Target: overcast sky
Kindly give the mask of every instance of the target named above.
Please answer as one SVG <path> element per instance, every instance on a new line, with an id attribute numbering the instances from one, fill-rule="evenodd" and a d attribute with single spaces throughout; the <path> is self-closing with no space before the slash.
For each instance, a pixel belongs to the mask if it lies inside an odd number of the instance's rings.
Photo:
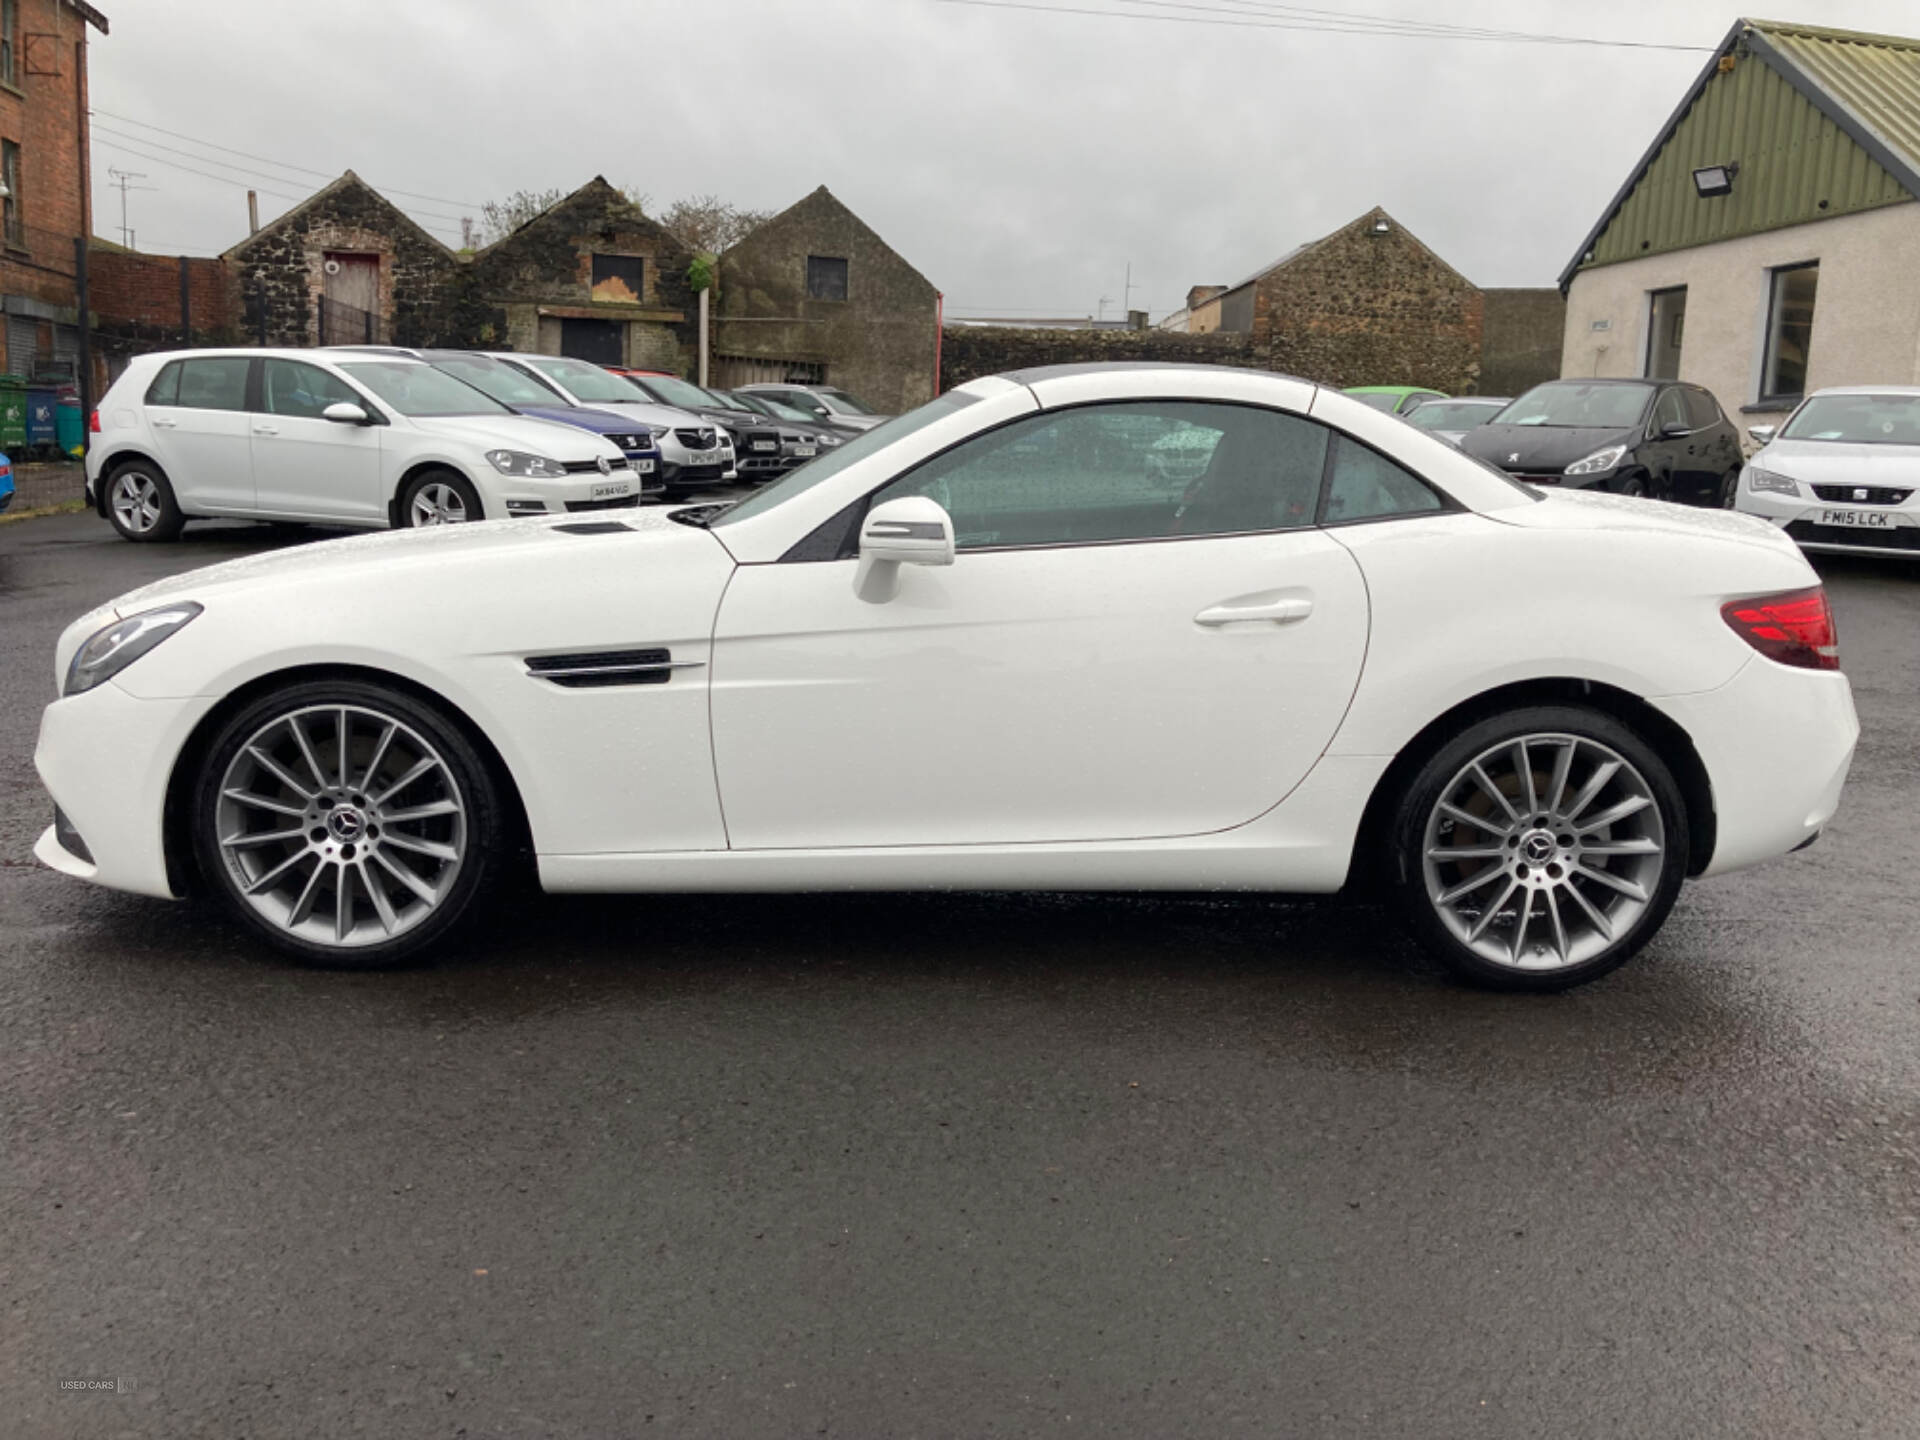
<path id="1" fill-rule="evenodd" d="M 146 172 L 126 199 L 138 247 L 163 253 L 216 253 L 245 235 L 245 188 L 260 188 L 263 221 L 350 166 L 454 245 L 461 217 L 516 189 L 574 188 L 597 173 L 666 201 L 708 191 L 745 206 L 780 209 L 825 183 L 946 294 L 949 312 L 1119 313 L 1129 262 L 1135 308 L 1177 309 L 1192 283 L 1229 283 L 1379 204 L 1482 286 L 1549 285 L 1706 58 L 1704 53 L 1309 32 L 906 0 L 146 0 L 99 0 L 113 26 L 91 49 L 96 232 L 118 239 L 121 197 L 108 168 Z M 1322 11 L 1711 48 L 1738 12 L 1698 0 L 1302 0 Z M 1770 0 L 1768 9 L 1834 26 L 1920 34 L 1916 0 Z M 1166 14 L 1278 19 L 1281 0 L 1160 0 Z M 1025 0 L 1036 7 L 1139 13 L 1142 0 Z"/>

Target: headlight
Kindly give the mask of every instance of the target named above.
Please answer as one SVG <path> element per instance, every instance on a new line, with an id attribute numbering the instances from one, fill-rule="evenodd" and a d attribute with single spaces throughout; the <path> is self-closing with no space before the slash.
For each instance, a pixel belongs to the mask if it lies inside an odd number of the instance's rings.
<path id="1" fill-rule="evenodd" d="M 841 437 L 829 434 L 823 433 L 818 438 L 818 443 L 823 446 L 836 446 L 842 443 Z"/>
<path id="2" fill-rule="evenodd" d="M 662 426 L 653 426 L 649 428 L 649 434 L 653 440 L 658 441 L 667 437 L 670 432 L 670 427 Z"/>
<path id="3" fill-rule="evenodd" d="M 203 607 L 195 602 L 184 602 L 147 611 L 118 621 L 96 632 L 77 650 L 70 664 L 62 691 L 63 696 L 78 695 L 110 679 L 202 613 Z"/>
<path id="4" fill-rule="evenodd" d="M 1614 468 L 1626 454 L 1628 447 L 1624 445 L 1615 445 L 1597 451 L 1566 467 L 1565 474 L 1571 476 L 1603 473 Z"/>
<path id="5" fill-rule="evenodd" d="M 1749 489 L 1756 492 L 1773 492 L 1798 497 L 1800 492 L 1797 482 L 1788 476 L 1749 465 L 1747 473 Z"/>
<path id="6" fill-rule="evenodd" d="M 541 456 L 513 450 L 500 449 L 487 452 L 486 458 L 501 474 L 535 478 L 565 478 L 567 473 L 562 463 Z"/>

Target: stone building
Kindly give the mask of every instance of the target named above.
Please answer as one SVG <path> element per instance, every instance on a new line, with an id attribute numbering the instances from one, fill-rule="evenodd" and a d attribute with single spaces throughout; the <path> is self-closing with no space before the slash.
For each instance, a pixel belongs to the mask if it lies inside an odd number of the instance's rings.
<path id="1" fill-rule="evenodd" d="M 597 177 L 474 256 L 464 281 L 471 313 L 464 328 L 479 331 L 473 342 L 538 353 L 563 354 L 598 363 L 688 374 L 698 362 L 698 301 L 687 274 L 694 257 L 688 248 L 602 177 Z"/>
<path id="2" fill-rule="evenodd" d="M 896 414 L 925 402 L 935 392 L 939 342 L 939 295 L 934 286 L 823 186 L 757 228 L 722 255 L 710 376 L 716 386 L 791 380 L 839 385 L 878 411 Z"/>
<path id="3" fill-rule="evenodd" d="M 32 378 L 75 378 L 78 358 L 78 242 L 90 235 L 90 167 L 86 119 L 88 28 L 107 33 L 108 19 L 91 5 L 71 0 L 6 0 L 0 7 L 0 181 L 6 192 L 0 203 L 0 309 L 5 315 L 5 357 L 0 369 Z"/>
<path id="4" fill-rule="evenodd" d="M 295 346 L 361 343 L 424 344 L 442 338 L 454 324 L 459 295 L 453 279 L 457 263 L 453 253 L 350 170 L 223 254 L 246 311 L 247 338 L 263 344 Z"/>

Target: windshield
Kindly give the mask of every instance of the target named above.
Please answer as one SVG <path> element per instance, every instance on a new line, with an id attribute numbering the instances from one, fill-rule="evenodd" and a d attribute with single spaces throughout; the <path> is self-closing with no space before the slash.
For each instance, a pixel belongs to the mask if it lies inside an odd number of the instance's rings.
<path id="1" fill-rule="evenodd" d="M 633 403 L 646 397 L 624 378 L 590 363 L 565 357 L 519 356 L 520 363 L 557 381 L 583 404 L 610 402 Z"/>
<path id="2" fill-rule="evenodd" d="M 845 413 L 866 416 L 877 414 L 843 390 L 830 387 L 820 387 L 816 393 L 825 397 L 831 403 L 832 407 Z"/>
<path id="3" fill-rule="evenodd" d="M 955 389 L 909 413 L 888 420 L 793 470 L 725 511 L 710 523 L 717 528 L 761 513 L 794 496 L 803 493 L 877 451 L 977 401 L 977 397 Z"/>
<path id="4" fill-rule="evenodd" d="M 1649 386 L 1629 384 L 1600 384 L 1560 381 L 1536 386 L 1493 417 L 1491 423 L 1559 428 L 1623 429 L 1637 424 L 1643 417 L 1654 390 Z"/>
<path id="5" fill-rule="evenodd" d="M 512 411 L 469 384 L 430 365 L 411 361 L 352 361 L 339 364 L 342 370 L 404 416 L 417 417 L 505 413 Z"/>
<path id="6" fill-rule="evenodd" d="M 1815 396 L 1804 403 L 1782 432 L 1782 438 L 1831 442 L 1901 445 L 1920 445 L 1920 395 L 1854 394 L 1848 395 Z"/>
<path id="7" fill-rule="evenodd" d="M 1500 402 L 1475 402 L 1451 400 L 1432 400 L 1421 405 L 1407 417 L 1408 423 L 1425 430 L 1464 430 L 1484 423 L 1501 408 Z"/>
<path id="8" fill-rule="evenodd" d="M 664 375 L 633 376 L 641 387 L 664 403 L 686 409 L 712 408 L 715 404 L 715 398 L 699 387 L 677 377 Z"/>
<path id="9" fill-rule="evenodd" d="M 750 414 L 764 414 L 755 407 L 745 402 L 737 396 L 725 390 L 702 392 L 709 394 L 713 403 L 725 409 L 744 412 Z"/>
<path id="10" fill-rule="evenodd" d="M 1352 395 L 1352 397 L 1371 408 L 1388 412 L 1393 411 L 1401 397 L 1397 393 L 1373 392 Z"/>
<path id="11" fill-rule="evenodd" d="M 429 362 L 437 369 L 467 383 L 500 403 L 511 406 L 564 406 L 567 402 L 556 392 L 534 377 L 503 363 L 479 356 L 451 356 L 434 358 Z"/>
<path id="12" fill-rule="evenodd" d="M 766 413 L 783 420 L 804 422 L 810 424 L 817 423 L 818 417 L 812 414 L 764 395 L 754 397 Z"/>

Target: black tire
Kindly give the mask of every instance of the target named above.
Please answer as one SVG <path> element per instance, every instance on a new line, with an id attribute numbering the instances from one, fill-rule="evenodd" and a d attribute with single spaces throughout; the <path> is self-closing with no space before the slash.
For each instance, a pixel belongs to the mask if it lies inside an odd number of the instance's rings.
<path id="1" fill-rule="evenodd" d="M 1561 991 L 1595 980 L 1623 964 L 1657 933 L 1677 898 L 1688 859 L 1688 818 L 1685 803 L 1668 765 L 1640 735 L 1612 715 L 1576 705 L 1540 705 L 1515 709 L 1472 724 L 1445 741 L 1427 758 L 1396 805 L 1390 822 L 1387 887 L 1407 929 L 1459 979 L 1487 988 L 1539 992 Z M 1577 878 L 1573 867 L 1551 886 L 1558 897 L 1577 884 L 1605 910 L 1610 903 L 1643 905 L 1616 934 L 1589 927 L 1570 898 L 1563 910 L 1570 924 L 1589 929 L 1576 956 L 1562 933 L 1559 968 L 1521 968 L 1519 962 L 1494 961 L 1466 942 L 1429 889 L 1430 823 L 1438 819 L 1440 802 L 1459 784 L 1471 763 L 1524 737 L 1542 737 L 1529 752 L 1528 770 L 1538 772 L 1558 756 L 1556 745 L 1569 740 L 1591 742 L 1590 756 L 1614 755 L 1636 772 L 1657 812 L 1662 852 L 1631 861 L 1644 869 L 1634 882 L 1646 897 L 1644 902 L 1614 901 L 1612 891 Z M 1510 944 L 1516 957 L 1548 920 L 1523 884 L 1515 896 L 1512 909 L 1526 896 L 1528 922 L 1514 915 L 1514 933 L 1498 941 L 1499 919 L 1509 913 L 1507 895 L 1496 888 L 1521 854 L 1500 849 L 1500 859 L 1482 861 L 1493 881 L 1479 895 L 1498 894 L 1499 898 L 1482 906 L 1496 911 L 1481 944 Z M 1436 870 L 1446 880 L 1476 873 L 1464 868 Z M 1518 846 L 1520 837 L 1494 842 L 1489 828 L 1488 847 Z M 1561 932 L 1561 903 L 1556 899 L 1551 932 Z M 1542 864 L 1536 863 L 1537 885 L 1547 885 Z M 1478 839 L 1475 829 L 1456 829 L 1456 834 Z M 1617 841 L 1610 831 L 1593 844 Z M 1603 860 L 1594 868 L 1605 869 L 1615 862 Z M 1657 878 L 1643 873 L 1657 865 Z"/>
<path id="2" fill-rule="evenodd" d="M 389 969 L 423 956 L 468 922 L 494 892 L 510 829 L 497 781 L 460 728 L 434 707 L 386 685 L 343 679 L 299 683 L 264 696 L 235 713 L 222 727 L 206 753 L 192 793 L 191 832 L 194 855 L 206 884 L 246 928 L 309 966 L 344 969 Z M 249 744 L 272 749 L 262 732 L 298 713 L 305 733 L 294 751 L 282 751 L 283 769 L 319 793 L 304 803 L 293 787 L 276 785 L 261 768 L 241 791 L 273 790 L 265 826 L 289 826 L 295 805 L 309 812 L 284 833 L 298 838 L 229 853 L 221 838 L 222 825 L 234 822 L 230 772 Z M 345 876 L 346 915 L 363 917 L 368 937 L 381 925 L 388 939 L 316 940 L 289 927 L 324 927 L 342 888 L 337 879 Z M 396 808 L 383 805 L 377 788 L 395 781 L 410 752 L 431 754 L 442 766 L 395 792 Z M 458 820 L 408 820 L 395 809 L 420 808 L 423 784 L 436 796 L 443 791 L 463 808 Z M 308 901 L 308 913 L 300 918 L 297 902 L 277 921 L 262 910 L 312 874 L 305 889 L 331 899 Z M 256 902 L 243 893 L 246 881 L 284 861 L 293 864 L 288 880 Z M 349 716 L 347 784 L 330 785 L 340 731 L 327 728 L 335 714 Z M 421 859 L 417 847 L 423 841 L 463 850 L 450 872 L 443 861 Z M 334 808 L 358 818 L 358 830 L 337 836 L 327 827 Z M 430 903 L 400 883 L 402 868 L 435 892 Z M 394 722 L 400 739 L 378 740 L 386 722 Z M 454 835 L 428 828 L 441 823 L 462 827 Z M 387 899 L 383 908 L 371 892 L 376 881 Z M 405 926 L 397 931 L 386 919 L 390 909 Z M 294 756 L 310 749 L 317 766 Z M 404 824 L 416 824 L 429 833 L 401 831 Z M 354 765 L 373 766 L 354 780 Z"/>
<path id="3" fill-rule="evenodd" d="M 1618 484 L 1617 493 L 1625 496 L 1645 498 L 1649 495 L 1648 483 L 1643 475 L 1633 474 L 1621 479 Z"/>
<path id="4" fill-rule="evenodd" d="M 461 521 L 444 523 L 459 523 L 483 520 L 485 515 L 478 491 L 466 477 L 449 468 L 437 468 L 417 474 L 402 490 L 395 521 L 400 528 L 417 528 L 428 522 L 416 517 L 416 506 L 422 495 L 439 486 L 454 493 L 464 513 Z"/>
<path id="5" fill-rule="evenodd" d="M 1731 510 L 1737 507 L 1738 484 L 1742 471 L 1740 467 L 1735 467 L 1722 477 L 1716 497 L 1716 502 L 1719 508 Z"/>
<path id="6" fill-rule="evenodd" d="M 185 522 L 166 473 L 152 461 L 136 458 L 118 462 L 107 473 L 103 481 L 103 512 L 121 538 L 140 543 L 171 541 L 179 535 Z"/>

